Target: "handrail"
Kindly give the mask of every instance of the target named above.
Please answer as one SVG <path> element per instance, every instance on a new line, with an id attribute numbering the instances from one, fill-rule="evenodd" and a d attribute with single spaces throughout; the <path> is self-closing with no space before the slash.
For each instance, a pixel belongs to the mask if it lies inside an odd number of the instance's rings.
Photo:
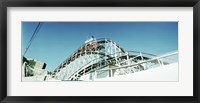
<path id="1" fill-rule="evenodd" d="M 161 58 L 168 57 L 172 55 L 178 54 L 178 52 L 173 52 L 175 53 L 172 53 L 168 55 L 164 55 L 154 58 L 144 61 L 141 61 L 141 62 L 130 65 L 123 66 L 114 68 L 110 68 L 113 69 L 126 68 L 127 67 L 134 66 L 145 63 L 155 60 Z"/>

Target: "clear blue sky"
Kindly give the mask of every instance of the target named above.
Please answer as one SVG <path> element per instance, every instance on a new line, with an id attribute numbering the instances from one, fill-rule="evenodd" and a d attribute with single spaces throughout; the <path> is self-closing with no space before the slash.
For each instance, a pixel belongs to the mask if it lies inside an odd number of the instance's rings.
<path id="1" fill-rule="evenodd" d="M 178 22 L 43 22 L 41 27 L 31 45 L 25 56 L 25 57 L 34 59 L 42 61 L 47 63 L 47 70 L 52 71 L 82 45 L 83 45 L 87 38 L 93 36 L 98 39 L 99 38 L 108 38 L 118 43 L 122 47 L 126 50 L 140 51 L 153 54 L 158 55 L 173 51 L 178 50 Z M 22 22 L 22 56 L 25 50 L 32 35 L 34 31 L 37 26 L 38 22 Z"/>

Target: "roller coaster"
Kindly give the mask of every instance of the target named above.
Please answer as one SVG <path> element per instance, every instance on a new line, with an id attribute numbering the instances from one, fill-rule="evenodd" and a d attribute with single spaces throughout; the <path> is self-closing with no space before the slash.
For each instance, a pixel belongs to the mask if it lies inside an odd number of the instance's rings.
<path id="1" fill-rule="evenodd" d="M 25 56 L 25 55 L 28 50 L 41 27 L 43 23 L 39 22 L 26 48 L 23 56 L 22 63 L 22 80 L 30 79 L 30 81 L 34 80 L 45 81 L 57 80 L 62 81 L 93 81 L 97 79 L 106 78 L 124 75 L 155 68 L 158 67 L 178 62 L 178 51 L 173 52 L 162 55 L 159 55 L 159 56 L 147 53 L 135 51 L 128 51 L 123 49 L 120 45 L 113 41 L 109 39 L 105 38 L 97 39 L 93 37 L 85 41 L 85 43 L 80 47 L 65 60 L 52 72 L 46 71 L 45 69 L 46 65 L 44 62 L 35 60 L 34 59 L 28 60 Z"/>
<path id="2" fill-rule="evenodd" d="M 117 76 L 124 75 L 137 72 L 142 71 L 160 66 L 167 65 L 179 61 L 177 60 L 178 56 L 178 52 L 177 51 L 163 55 L 159 56 L 147 53 L 140 52 L 134 51 L 126 51 L 115 42 L 111 40 L 106 38 L 96 39 L 93 37 L 88 40 L 68 58 L 63 62 L 53 71 L 51 75 L 48 79 L 54 79 L 64 81 L 93 81 L 96 79 L 103 78 L 107 78 Z"/>

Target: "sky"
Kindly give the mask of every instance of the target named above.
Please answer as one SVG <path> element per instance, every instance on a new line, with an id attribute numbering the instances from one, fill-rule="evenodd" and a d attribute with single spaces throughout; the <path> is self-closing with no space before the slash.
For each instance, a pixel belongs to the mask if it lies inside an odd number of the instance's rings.
<path id="1" fill-rule="evenodd" d="M 22 54 L 27 58 L 30 58 L 45 62 L 47 65 L 46 69 L 49 71 L 53 71 L 65 60 L 75 51 L 81 46 L 83 45 L 86 40 L 93 36 L 97 39 L 100 38 L 108 38 L 114 41 L 120 45 L 120 46 L 126 50 L 140 51 L 157 55 L 161 55 L 170 52 L 174 51 L 178 51 L 178 22 L 41 22 L 40 28 L 37 32 L 30 46 L 25 55 L 24 53 L 35 30 L 39 22 L 22 22 Z"/>

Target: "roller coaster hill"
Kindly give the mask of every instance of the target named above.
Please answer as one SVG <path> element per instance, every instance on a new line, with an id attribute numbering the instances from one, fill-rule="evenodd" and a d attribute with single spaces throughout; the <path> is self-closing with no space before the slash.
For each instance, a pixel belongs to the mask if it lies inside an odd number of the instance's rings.
<path id="1" fill-rule="evenodd" d="M 127 51 L 123 49 L 120 45 L 113 41 L 105 38 L 97 39 L 93 37 L 88 40 L 70 56 L 63 62 L 52 72 L 47 72 L 49 71 L 44 72 L 44 66 L 41 70 L 45 73 L 41 73 L 37 74 L 39 69 L 32 69 L 28 70 L 33 72 L 33 75 L 27 77 L 31 77 L 33 81 L 34 80 L 47 81 L 90 81 L 101 80 L 106 80 L 106 78 L 113 78 L 127 75 L 131 74 L 135 74 L 140 72 L 152 69 L 166 66 L 178 62 L 178 53 L 177 51 L 168 53 L 160 56 L 155 55 L 147 53 L 135 51 Z M 27 68 L 28 64 L 27 66 L 24 66 L 24 68 Z M 43 64 L 47 65 L 44 62 Z M 30 65 L 29 68 L 31 68 Z"/>

